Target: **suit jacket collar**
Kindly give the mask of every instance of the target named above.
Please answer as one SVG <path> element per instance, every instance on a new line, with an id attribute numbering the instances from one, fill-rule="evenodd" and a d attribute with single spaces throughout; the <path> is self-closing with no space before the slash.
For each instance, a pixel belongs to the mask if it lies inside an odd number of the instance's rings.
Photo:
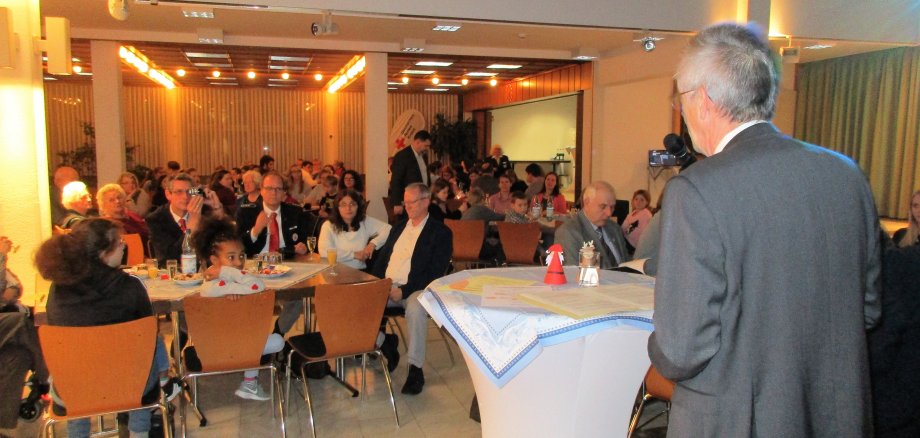
<path id="1" fill-rule="evenodd" d="M 775 134 L 779 133 L 778 129 L 770 122 L 764 123 L 757 123 L 740 132 L 732 138 L 722 151 L 723 152 L 730 150 L 739 144 L 745 143 L 752 138 L 761 135 Z"/>

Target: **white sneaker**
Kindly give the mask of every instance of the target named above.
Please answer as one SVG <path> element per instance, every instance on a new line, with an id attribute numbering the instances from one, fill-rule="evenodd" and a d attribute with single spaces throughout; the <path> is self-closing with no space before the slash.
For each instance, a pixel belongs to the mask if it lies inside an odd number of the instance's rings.
<path id="1" fill-rule="evenodd" d="M 241 384 L 239 388 L 235 391 L 235 395 L 241 398 L 246 399 L 260 401 L 265 401 L 271 399 L 271 396 L 263 390 L 256 380 L 246 381 L 245 379 Z"/>

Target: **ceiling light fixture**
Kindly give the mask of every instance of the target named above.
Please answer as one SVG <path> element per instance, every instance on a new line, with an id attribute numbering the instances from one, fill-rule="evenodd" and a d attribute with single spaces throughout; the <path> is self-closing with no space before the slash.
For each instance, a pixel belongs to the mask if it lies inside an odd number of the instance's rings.
<path id="1" fill-rule="evenodd" d="M 493 78 L 489 82 L 490 86 L 496 86 L 498 82 L 497 80 Z"/>
<path id="2" fill-rule="evenodd" d="M 462 84 L 452 83 L 439 83 L 441 84 L 436 84 L 440 87 L 460 87 L 461 85 Z"/>
<path id="3" fill-rule="evenodd" d="M 497 75 L 499 73 L 487 72 L 470 72 L 465 74 L 466 76 L 477 77 L 493 77 Z"/>
<path id="4" fill-rule="evenodd" d="M 457 22 L 436 22 L 435 26 L 431 29 L 434 31 L 455 32 L 462 28 L 461 23 Z"/>
<path id="5" fill-rule="evenodd" d="M 587 61 L 593 60 L 599 58 L 599 53 L 597 49 L 591 48 L 580 48 L 572 52 L 572 58 L 576 60 Z"/>
<path id="6" fill-rule="evenodd" d="M 214 15 L 213 8 L 201 7 L 182 7 L 181 9 L 184 17 L 188 18 L 192 18 L 213 19 Z"/>
<path id="7" fill-rule="evenodd" d="M 256 75 L 255 71 L 250 70 L 247 74 L 247 76 L 249 79 L 253 79 L 257 76 Z"/>
<path id="8" fill-rule="evenodd" d="M 446 67 L 451 65 L 454 63 L 451 61 L 420 61 L 415 64 L 417 66 L 440 67 Z"/>
<path id="9" fill-rule="evenodd" d="M 140 73 L 149 79 L 161 85 L 170 90 L 175 88 L 176 84 L 173 78 L 159 68 L 143 54 L 132 46 L 120 46 L 119 51 L 119 56 L 123 62 L 135 68 Z"/>
<path id="10" fill-rule="evenodd" d="M 270 57 L 270 61 L 289 62 L 309 62 L 311 59 L 311 57 L 307 57 L 285 56 L 280 56 L 272 55 Z"/>
<path id="11" fill-rule="evenodd" d="M 327 92 L 334 93 L 344 88 L 354 81 L 359 77 L 364 74 L 366 66 L 366 57 L 356 55 L 326 84 L 325 88 Z"/>
<path id="12" fill-rule="evenodd" d="M 186 75 L 186 71 L 185 70 L 181 68 L 176 71 L 177 76 L 182 77 L 183 77 Z"/>
<path id="13" fill-rule="evenodd" d="M 187 58 L 204 58 L 229 59 L 230 57 L 228 53 L 219 53 L 197 52 L 183 52 Z"/>
<path id="14" fill-rule="evenodd" d="M 440 83 L 440 79 L 436 77 L 435 76 L 432 80 L 432 83 L 436 85 L 438 85 Z"/>
<path id="15" fill-rule="evenodd" d="M 221 72 L 219 70 L 215 70 L 213 71 L 212 72 L 212 77 L 219 78 L 221 76 Z"/>
<path id="16" fill-rule="evenodd" d="M 461 80 L 461 84 L 464 86 L 468 85 L 470 79 L 464 78 Z"/>
<path id="17" fill-rule="evenodd" d="M 72 68 L 72 71 L 79 74 L 80 73 L 82 72 L 82 67 L 78 65 L 74 65 Z"/>
<path id="18" fill-rule="evenodd" d="M 288 72 L 284 72 L 281 74 L 281 78 L 285 80 L 291 79 L 290 78 L 290 74 Z"/>
<path id="19" fill-rule="evenodd" d="M 321 81 L 323 79 L 323 75 L 321 73 L 317 73 L 314 75 L 314 79 L 317 81 Z"/>
<path id="20" fill-rule="evenodd" d="M 407 69 L 400 72 L 404 74 L 424 75 L 428 75 L 436 73 L 436 71 L 432 70 L 423 70 Z"/>
<path id="21" fill-rule="evenodd" d="M 492 69 L 517 69 L 522 67 L 522 65 L 502 64 L 493 64 L 488 66 L 485 68 Z"/>
<path id="22" fill-rule="evenodd" d="M 223 44 L 224 38 L 223 30 L 219 28 L 198 28 L 197 30 L 198 38 L 198 42 L 205 44 Z"/>
<path id="23" fill-rule="evenodd" d="M 445 88 L 444 88 L 425 88 L 424 91 L 437 92 L 445 92 L 449 90 Z"/>
<path id="24" fill-rule="evenodd" d="M 407 38 L 402 41 L 401 49 L 403 52 L 412 53 L 416 53 L 423 52 L 425 49 L 426 43 L 424 39 L 419 39 Z"/>
<path id="25" fill-rule="evenodd" d="M 233 65 L 229 63 L 207 63 L 193 62 L 192 64 L 197 67 L 208 68 L 229 68 L 233 67 Z"/>
<path id="26" fill-rule="evenodd" d="M 401 79 L 402 83 L 404 84 L 408 84 L 409 82 L 409 77 L 405 76 L 404 75 Z"/>
<path id="27" fill-rule="evenodd" d="M 834 47 L 834 45 L 818 44 L 813 44 L 815 45 L 811 45 L 803 47 L 803 49 L 812 50 L 818 50 L 830 48 Z"/>

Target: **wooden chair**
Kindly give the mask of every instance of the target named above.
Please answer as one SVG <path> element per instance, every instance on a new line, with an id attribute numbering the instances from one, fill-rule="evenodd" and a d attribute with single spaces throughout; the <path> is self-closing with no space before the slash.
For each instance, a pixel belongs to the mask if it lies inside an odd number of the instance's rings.
<path id="1" fill-rule="evenodd" d="M 157 319 L 151 316 L 128 322 L 101 326 L 79 327 L 39 326 L 39 338 L 43 354 L 53 380 L 54 390 L 66 405 L 66 415 L 56 415 L 51 408 L 46 412 L 39 436 L 48 436 L 56 422 L 136 410 L 158 408 L 164 418 L 169 418 L 167 404 L 162 394 L 153 402 L 143 403 L 142 399 L 152 366 L 157 332 Z M 168 426 L 163 429 L 167 438 L 172 437 L 172 432 Z M 158 384 L 154 389 L 159 392 Z"/>
<path id="2" fill-rule="evenodd" d="M 537 223 L 518 224 L 505 222 L 497 222 L 499 237 L 505 257 L 505 264 L 532 265 L 537 264 L 537 248 L 539 244 L 541 233 L 540 225 Z"/>
<path id="3" fill-rule="evenodd" d="M 187 297 L 182 300 L 186 318 L 189 338 L 193 344 L 203 369 L 192 371 L 185 370 L 181 376 L 184 381 L 191 381 L 191 401 L 197 408 L 197 377 L 243 372 L 241 371 L 269 369 L 271 374 L 271 393 L 274 400 L 277 395 L 277 403 L 273 405 L 273 416 L 276 408 L 281 415 L 281 435 L 286 437 L 286 429 L 283 410 L 279 377 L 273 364 L 260 365 L 260 361 L 266 341 L 272 332 L 275 292 L 270 290 L 260 293 L 242 296 L 235 300 L 231 300 L 224 297 L 208 298 L 195 294 Z M 184 397 L 180 402 L 180 415 L 181 435 L 185 437 L 186 427 L 186 405 Z M 202 417 L 202 425 L 206 424 L 206 420 Z"/>
<path id="4" fill-rule="evenodd" d="M 389 197 L 382 197 L 382 199 L 387 215 L 389 225 L 394 225 L 398 220 L 396 215 L 394 211 L 392 203 L 390 201 Z"/>
<path id="5" fill-rule="evenodd" d="M 126 244 L 127 254 L 127 265 L 132 266 L 143 264 L 145 257 L 144 246 L 140 235 L 136 233 L 129 234 L 123 234 L 122 238 Z"/>
<path id="6" fill-rule="evenodd" d="M 399 419 L 392 388 L 392 382 L 382 353 L 376 346 L 380 323 L 392 283 L 390 278 L 366 283 L 343 285 L 317 285 L 313 301 L 316 319 L 320 328 L 325 349 L 325 355 L 318 357 L 309 357 L 303 347 L 294 342 L 288 342 L 292 349 L 287 359 L 286 392 L 289 396 L 291 362 L 293 354 L 299 354 L 305 359 L 301 367 L 301 376 L 305 376 L 305 368 L 307 364 L 362 355 L 362 385 L 361 394 L 366 394 L 366 365 L 368 353 L 377 353 L 385 378 L 393 412 L 398 427 Z M 314 416 L 307 378 L 302 379 L 304 399 L 307 405 L 312 435 L 316 436 Z"/>
<path id="7" fill-rule="evenodd" d="M 653 398 L 661 400 L 667 403 L 667 408 L 661 413 L 657 414 L 654 418 L 669 411 L 670 407 L 670 401 L 674 392 L 675 383 L 665 378 L 651 365 L 644 379 L 640 391 L 641 397 L 636 405 L 630 422 L 627 436 L 631 438 L 635 430 L 642 426 L 637 425 L 646 403 Z"/>
<path id="8" fill-rule="evenodd" d="M 451 262 L 456 266 L 457 263 L 464 264 L 467 269 L 472 263 L 478 266 L 483 264 L 479 257 L 480 252 L 485 239 L 486 226 L 486 222 L 482 220 L 456 220 L 446 219 L 444 223 L 452 231 L 452 251 Z"/>

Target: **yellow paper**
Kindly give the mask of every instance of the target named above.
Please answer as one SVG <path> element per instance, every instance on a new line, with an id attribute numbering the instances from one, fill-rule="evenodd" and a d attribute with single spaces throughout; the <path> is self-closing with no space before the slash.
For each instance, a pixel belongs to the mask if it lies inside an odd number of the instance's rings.
<path id="1" fill-rule="evenodd" d="M 643 310 L 652 310 L 654 306 L 654 289 L 646 285 L 636 284 L 626 284 L 604 285 L 597 287 L 576 288 L 549 292 L 529 292 L 518 295 L 517 299 L 559 314 L 576 319 L 584 319 L 613 313 Z"/>
<path id="2" fill-rule="evenodd" d="M 537 284 L 537 281 L 530 280 L 514 279 L 496 276 L 482 275 L 474 275 L 474 276 L 445 285 L 447 290 L 463 292 L 478 295 L 482 295 L 484 286 L 528 286 Z M 440 287 L 435 290 L 443 290 Z"/>

